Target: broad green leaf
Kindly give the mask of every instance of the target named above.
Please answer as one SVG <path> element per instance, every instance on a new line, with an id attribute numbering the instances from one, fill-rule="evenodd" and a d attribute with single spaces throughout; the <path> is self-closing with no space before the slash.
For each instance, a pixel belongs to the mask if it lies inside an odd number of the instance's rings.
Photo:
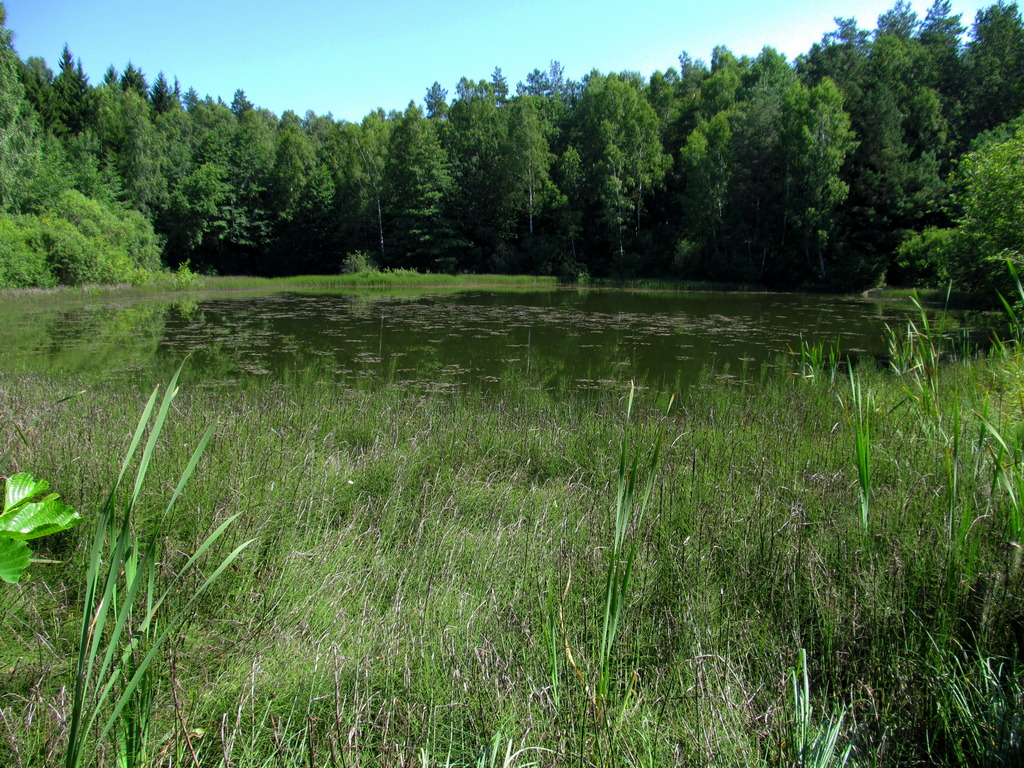
<path id="1" fill-rule="evenodd" d="M 80 522 L 81 517 L 73 508 L 65 504 L 57 496 L 50 496 L 43 501 L 26 504 L 13 514 L 0 517 L 0 537 L 24 540 L 37 538 L 72 528 Z"/>
<path id="2" fill-rule="evenodd" d="M 36 480 L 30 473 L 20 473 L 11 477 L 7 481 L 3 512 L 4 516 L 19 505 L 39 496 L 49 489 L 49 483 L 44 480 Z"/>
<path id="3" fill-rule="evenodd" d="M 0 578 L 10 583 L 17 583 L 25 569 L 29 566 L 31 552 L 24 541 L 19 541 L 8 538 L 0 538 Z"/>
<path id="4" fill-rule="evenodd" d="M 57 494 L 47 494 L 37 501 L 29 501 L 46 491 L 50 487 L 46 481 L 36 481 L 29 473 L 21 473 L 8 479 L 6 492 L 4 513 L 0 518 L 0 538 L 23 540 L 32 539 L 62 531 L 75 526 L 81 519 L 75 510 L 62 502 Z"/>

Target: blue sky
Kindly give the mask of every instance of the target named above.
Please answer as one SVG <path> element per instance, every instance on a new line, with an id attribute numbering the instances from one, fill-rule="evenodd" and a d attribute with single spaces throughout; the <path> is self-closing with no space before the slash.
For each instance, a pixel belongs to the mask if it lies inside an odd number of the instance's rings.
<path id="1" fill-rule="evenodd" d="M 401 109 L 412 99 L 422 104 L 424 93 L 436 79 L 453 96 L 459 78 L 486 79 L 499 66 L 512 87 L 534 68 L 545 69 L 553 58 L 561 61 L 567 76 L 578 79 L 594 68 L 604 72 L 635 70 L 645 76 L 675 66 L 681 50 L 708 61 L 714 45 L 724 44 L 737 54 L 754 54 L 769 44 L 793 59 L 834 28 L 833 17 L 856 17 L 861 27 L 873 29 L 878 15 L 894 5 L 895 0 L 720 0 L 716 2 L 684 0 L 504 0 L 449 0 L 439 3 L 393 0 L 181 0 L 156 3 L 143 0 L 6 0 L 7 25 L 15 34 L 15 47 L 20 57 L 42 56 L 54 70 L 66 41 L 95 85 L 111 63 L 120 71 L 131 60 L 152 82 L 159 71 L 200 93 L 230 100 L 236 88 L 243 88 L 252 102 L 280 114 L 284 111 L 331 113 L 338 119 L 358 120 L 375 108 Z M 993 4 L 974 0 L 953 0 L 952 6 L 969 28 L 978 8 Z M 912 4 L 922 18 L 932 0 Z"/>

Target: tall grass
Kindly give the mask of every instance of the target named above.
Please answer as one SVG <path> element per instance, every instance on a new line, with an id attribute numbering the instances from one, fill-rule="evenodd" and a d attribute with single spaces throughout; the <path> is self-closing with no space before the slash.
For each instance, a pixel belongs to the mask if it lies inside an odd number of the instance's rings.
<path id="1" fill-rule="evenodd" d="M 173 292 L 186 293 L 206 293 L 252 291 L 365 289 L 438 288 L 451 289 L 494 288 L 547 289 L 557 287 L 558 281 L 553 277 L 526 275 L 504 275 L 424 273 L 404 269 L 388 270 L 369 270 L 347 274 L 305 275 L 272 278 L 248 276 L 212 276 L 202 275 L 187 268 L 155 274 L 141 283 L 91 284 L 80 286 L 56 286 L 52 288 L 2 289 L 0 295 L 9 299 L 43 296 L 56 299 L 60 297 L 101 296 L 132 298 Z"/>
<path id="2" fill-rule="evenodd" d="M 598 704 L 603 707 L 609 697 L 613 680 L 612 661 L 619 625 L 625 610 L 639 539 L 638 528 L 642 526 L 654 484 L 664 432 L 663 427 L 658 433 L 645 466 L 640 466 L 640 452 L 635 452 L 630 460 L 627 437 L 623 437 L 619 458 L 613 541 L 609 550 L 601 638 L 598 654 L 598 679 L 596 690 Z M 627 422 L 632 413 L 635 389 L 631 383 L 627 400 L 626 411 Z M 638 478 L 643 485 L 638 488 Z"/>
<path id="3" fill-rule="evenodd" d="M 131 528 L 140 577 L 117 576 L 106 623 L 106 643 L 128 611 L 111 668 L 136 644 L 141 662 L 166 628 L 174 626 L 121 712 L 137 712 L 151 764 L 200 766 L 619 765 L 785 765 L 820 754 L 862 765 L 1011 765 L 1019 754 L 1024 569 L 1013 529 L 1013 464 L 1024 413 L 1013 356 L 950 364 L 942 349 L 933 410 L 919 408 L 907 393 L 919 385 L 890 371 L 855 368 L 863 409 L 856 410 L 850 377 L 794 377 L 776 369 L 724 382 L 710 370 L 665 413 L 656 392 L 547 393 L 521 380 L 483 394 L 384 388 L 353 390 L 314 376 L 246 380 L 233 389 L 185 385 L 172 401 L 133 505 Z M 0 763 L 20 767 L 59 763 L 68 742 L 75 664 L 66 660 L 80 640 L 79 608 L 94 538 L 72 530 L 55 539 L 46 555 L 66 565 L 45 567 L 0 598 Z M 19 441 L 10 463 L 48 476 L 78 510 L 95 509 L 113 457 L 146 450 L 133 415 L 140 387 L 123 383 L 95 386 L 62 412 L 56 439 Z M 25 423 L 76 382 L 0 371 L 0 423 Z M 86 762 L 116 766 L 119 724 L 99 738 L 134 671 L 130 654 L 87 740 Z M 869 425 L 867 537 L 857 458 L 858 412 Z M 194 566 L 168 589 L 192 552 L 237 514 Z M 250 545 L 193 600 L 207 573 L 248 540 Z M 217 425 L 185 485 L 178 481 L 216 417 Z M 141 633 L 150 593 L 163 601 L 147 636 Z M 105 540 L 104 568 L 117 545 L 122 517 Z M 154 529 L 162 555 L 145 559 Z M 135 581 L 137 602 L 119 612 Z M 103 596 L 108 571 L 101 571 L 95 595 Z"/>
<path id="4" fill-rule="evenodd" d="M 788 746 L 789 760 L 792 765 L 799 768 L 841 768 L 849 763 L 853 750 L 852 743 L 840 748 L 839 743 L 846 712 L 842 712 L 837 716 L 830 717 L 823 723 L 816 723 L 813 715 L 814 709 L 811 699 L 809 674 L 806 649 L 800 648 L 798 668 L 791 669 L 791 681 L 793 697 L 793 711 Z"/>
<path id="5" fill-rule="evenodd" d="M 849 373 L 850 405 L 850 418 L 853 423 L 855 442 L 855 452 L 858 475 L 861 525 L 865 534 L 869 533 L 869 517 L 871 494 L 871 414 L 874 404 L 870 390 L 865 388 L 861 382 L 855 375 L 851 366 Z"/>
<path id="6" fill-rule="evenodd" d="M 614 764 L 622 725 L 631 706 L 635 707 L 640 670 L 634 665 L 622 665 L 617 644 L 621 624 L 626 615 L 631 596 L 633 574 L 652 491 L 655 486 L 665 427 L 664 422 L 660 425 L 647 456 L 641 461 L 642 450 L 629 451 L 628 424 L 633 412 L 636 390 L 631 382 L 626 401 L 626 423 L 619 452 L 613 533 L 607 556 L 600 637 L 596 650 L 596 678 L 592 688 L 583 680 L 592 704 L 594 749 L 602 763 Z M 572 664 L 571 652 L 567 643 L 566 650 Z"/>
<path id="7" fill-rule="evenodd" d="M 204 278 L 203 285 L 204 290 L 298 289 L 322 289 L 356 287 L 379 288 L 422 287 L 528 286 L 533 287 L 554 287 L 557 281 L 554 277 L 502 275 L 423 273 L 405 269 L 387 270 L 373 269 L 349 274 L 296 276 L 273 278 L 243 277 L 216 277 Z"/>
<path id="8" fill-rule="evenodd" d="M 201 438 L 160 519 L 144 543 L 132 529 L 134 511 L 177 388 L 178 370 L 168 384 L 159 409 L 153 418 L 158 392 L 154 390 L 138 423 L 120 471 L 97 523 L 86 568 L 85 592 L 72 697 L 65 764 L 69 768 L 80 768 L 95 747 L 93 739 L 101 743 L 115 730 L 117 765 L 126 767 L 150 765 L 155 757 L 150 726 L 156 686 L 150 668 L 173 631 L 190 618 L 190 608 L 251 541 L 234 548 L 179 608 L 166 616 L 160 610 L 169 595 L 182 589 L 193 568 L 229 527 L 238 514 L 227 519 L 205 539 L 164 589 L 158 588 L 158 566 L 162 529 L 193 472 L 213 432 L 212 425 Z M 120 498 L 121 485 L 149 426 L 149 434 L 136 470 L 133 488 L 124 502 Z"/>

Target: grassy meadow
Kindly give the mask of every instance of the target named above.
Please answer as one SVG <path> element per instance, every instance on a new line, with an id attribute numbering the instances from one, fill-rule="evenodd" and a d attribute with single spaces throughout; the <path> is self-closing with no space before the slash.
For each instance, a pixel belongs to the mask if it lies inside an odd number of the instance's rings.
<path id="1" fill-rule="evenodd" d="M 155 273 L 149 280 L 134 284 L 126 283 L 101 285 L 57 286 L 52 288 L 0 289 L 0 296 L 7 298 L 50 296 L 108 296 L 130 298 L 177 293 L 251 292 L 300 290 L 307 291 L 350 289 L 470 290 L 499 287 L 503 290 L 538 290 L 555 288 L 563 283 L 558 277 L 532 275 L 423 273 L 408 269 L 378 269 L 369 267 L 349 272 L 281 277 L 232 276 L 211 276 L 192 271 L 186 263 L 177 269 Z M 749 284 L 649 279 L 599 279 L 583 276 L 571 284 L 610 289 L 717 292 L 759 292 L 765 290 L 763 286 Z M 941 291 L 924 291 L 926 298 L 940 302 L 944 296 Z M 895 294 L 905 299 L 912 292 L 895 290 Z"/>
<path id="2" fill-rule="evenodd" d="M 549 288 L 558 285 L 557 278 L 545 276 L 425 273 L 405 269 L 383 270 L 369 268 L 354 272 L 322 275 L 304 275 L 287 277 L 211 276 L 192 271 L 186 263 L 174 271 L 155 273 L 150 280 L 136 284 L 125 283 L 72 286 L 63 285 L 50 288 L 8 289 L 0 290 L 0 295 L 7 298 L 49 296 L 110 296 L 131 298 L 155 295 L 164 296 L 171 292 L 186 293 L 247 292 L 301 290 L 435 288 L 469 289 L 499 286 L 503 288 Z"/>
<path id="3" fill-rule="evenodd" d="M 153 546 L 146 595 L 169 593 L 158 611 L 125 610 L 124 632 L 85 617 L 110 668 L 110 698 L 75 691 L 96 525 L 155 381 L 92 385 L 47 375 L 0 374 L 0 415 L 9 474 L 25 470 L 45 479 L 86 518 L 78 528 L 38 541 L 36 557 L 59 562 L 35 565 L 20 583 L 0 587 L 0 764 L 12 767 L 65 765 L 76 706 L 112 725 L 75 731 L 79 764 L 213 767 L 436 766 L 776 766 L 1017 765 L 1024 750 L 1024 674 L 1018 665 L 1024 641 L 1024 357 L 1012 342 L 979 360 L 948 359 L 925 322 L 895 332 L 890 367 L 847 367 L 815 348 L 745 378 L 709 371 L 686 392 L 544 392 L 514 377 L 490 393 L 407 391 L 391 385 L 357 390 L 305 375 L 211 387 L 186 367 L 150 461 L 129 521 L 127 539 Z M 130 606 L 132 563 L 111 573 L 111 601 Z M 170 515 L 161 515 L 211 423 L 212 435 Z M 188 557 L 237 514 L 190 569 Z M 97 572 L 117 560 L 108 537 Z M 144 675 L 132 676 L 148 649 L 155 649 Z M 206 579 L 244 544 L 215 580 Z M 133 490 L 126 479 L 113 504 Z"/>

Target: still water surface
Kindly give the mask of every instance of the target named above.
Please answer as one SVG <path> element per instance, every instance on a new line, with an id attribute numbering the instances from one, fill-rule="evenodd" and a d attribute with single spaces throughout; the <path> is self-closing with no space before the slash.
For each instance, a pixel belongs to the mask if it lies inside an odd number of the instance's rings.
<path id="1" fill-rule="evenodd" d="M 281 293 L 124 301 L 101 299 L 55 302 L 49 297 L 13 301 L 0 311 L 0 358 L 7 369 L 24 367 L 104 377 L 167 369 L 191 352 L 190 368 L 204 381 L 229 383 L 248 376 L 276 376 L 309 370 L 342 382 L 399 381 L 433 388 L 484 387 L 505 377 L 526 374 L 542 384 L 596 389 L 632 379 L 675 388 L 693 380 L 704 365 L 729 375 L 751 369 L 800 346 L 801 342 L 837 344 L 845 354 L 881 356 L 886 352 L 885 326 L 901 327 L 914 313 L 910 304 L 824 296 L 763 294 L 717 294 L 557 289 L 533 291 L 471 291 L 448 293 Z"/>

